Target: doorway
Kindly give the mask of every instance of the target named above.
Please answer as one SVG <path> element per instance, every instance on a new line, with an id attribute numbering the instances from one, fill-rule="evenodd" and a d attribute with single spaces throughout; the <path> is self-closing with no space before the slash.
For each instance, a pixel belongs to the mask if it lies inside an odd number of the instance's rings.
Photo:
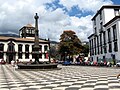
<path id="1" fill-rule="evenodd" d="M 114 53 L 112 56 L 114 66 L 115 64 L 116 66 L 116 61 Z"/>
<path id="2" fill-rule="evenodd" d="M 14 55 L 12 54 L 11 53 L 8 57 L 8 63 L 10 64 L 13 59 L 14 61 Z"/>

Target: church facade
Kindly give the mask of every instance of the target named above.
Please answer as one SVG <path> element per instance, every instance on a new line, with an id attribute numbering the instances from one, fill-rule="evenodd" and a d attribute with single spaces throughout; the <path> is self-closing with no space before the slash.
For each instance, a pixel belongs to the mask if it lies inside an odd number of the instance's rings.
<path id="1" fill-rule="evenodd" d="M 15 37 L 10 37 L 0 36 L 0 61 L 3 60 L 7 63 L 9 63 L 13 60 L 18 60 L 24 62 L 29 62 L 30 60 L 34 61 L 35 59 L 34 45 L 35 33 L 35 26 L 34 28 L 31 24 L 27 24 L 27 25 L 22 27 L 19 31 L 19 38 Z M 49 40 L 47 40 L 39 39 L 39 61 L 49 61 L 50 58 L 49 57 L 48 53 L 50 45 L 50 44 Z"/>

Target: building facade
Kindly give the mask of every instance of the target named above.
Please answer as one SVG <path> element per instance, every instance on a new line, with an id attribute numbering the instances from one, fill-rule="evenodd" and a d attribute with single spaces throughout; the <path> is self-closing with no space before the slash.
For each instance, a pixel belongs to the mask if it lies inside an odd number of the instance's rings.
<path id="1" fill-rule="evenodd" d="M 90 58 L 93 61 L 97 61 L 101 60 L 106 61 L 113 61 L 114 65 L 119 59 L 120 61 L 120 6 L 116 5 L 108 5 L 110 6 L 106 5 L 108 6 L 102 6 L 95 15 L 92 19 L 93 25 L 93 34 L 92 34 L 88 37 L 89 41 Z"/>
<path id="2" fill-rule="evenodd" d="M 22 27 L 19 31 L 19 36 L 21 37 L 17 38 L 15 37 L 10 37 L 0 36 L 0 61 L 3 60 L 4 60 L 8 63 L 9 63 L 13 60 L 17 60 L 18 59 L 19 61 L 28 62 L 31 60 L 33 61 L 35 60 L 34 45 L 35 29 L 32 25 L 28 24 L 26 26 Z M 48 56 L 49 46 L 50 44 L 48 40 L 39 39 L 39 47 L 40 45 L 39 52 L 39 61 L 49 61 L 49 54 Z"/>

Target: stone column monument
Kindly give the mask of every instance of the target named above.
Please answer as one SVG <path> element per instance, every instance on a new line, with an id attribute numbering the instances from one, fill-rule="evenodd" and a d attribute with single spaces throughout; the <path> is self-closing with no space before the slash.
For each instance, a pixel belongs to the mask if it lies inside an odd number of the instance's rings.
<path id="1" fill-rule="evenodd" d="M 39 60 L 39 36 L 38 23 L 39 15 L 38 17 L 37 12 L 35 16 L 34 15 L 35 21 L 35 33 L 34 46 L 35 59 L 35 64 L 39 64 L 40 63 Z"/>

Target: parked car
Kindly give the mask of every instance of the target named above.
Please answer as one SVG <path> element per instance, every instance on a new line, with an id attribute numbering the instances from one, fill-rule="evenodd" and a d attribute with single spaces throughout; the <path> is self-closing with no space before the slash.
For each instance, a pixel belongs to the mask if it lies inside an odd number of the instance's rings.
<path id="1" fill-rule="evenodd" d="M 63 64 L 63 61 L 58 61 L 58 64 Z"/>
<path id="2" fill-rule="evenodd" d="M 120 62 L 119 60 L 116 64 L 117 67 L 120 67 Z"/>
<path id="3" fill-rule="evenodd" d="M 71 65 L 70 61 L 64 61 L 62 65 Z"/>

